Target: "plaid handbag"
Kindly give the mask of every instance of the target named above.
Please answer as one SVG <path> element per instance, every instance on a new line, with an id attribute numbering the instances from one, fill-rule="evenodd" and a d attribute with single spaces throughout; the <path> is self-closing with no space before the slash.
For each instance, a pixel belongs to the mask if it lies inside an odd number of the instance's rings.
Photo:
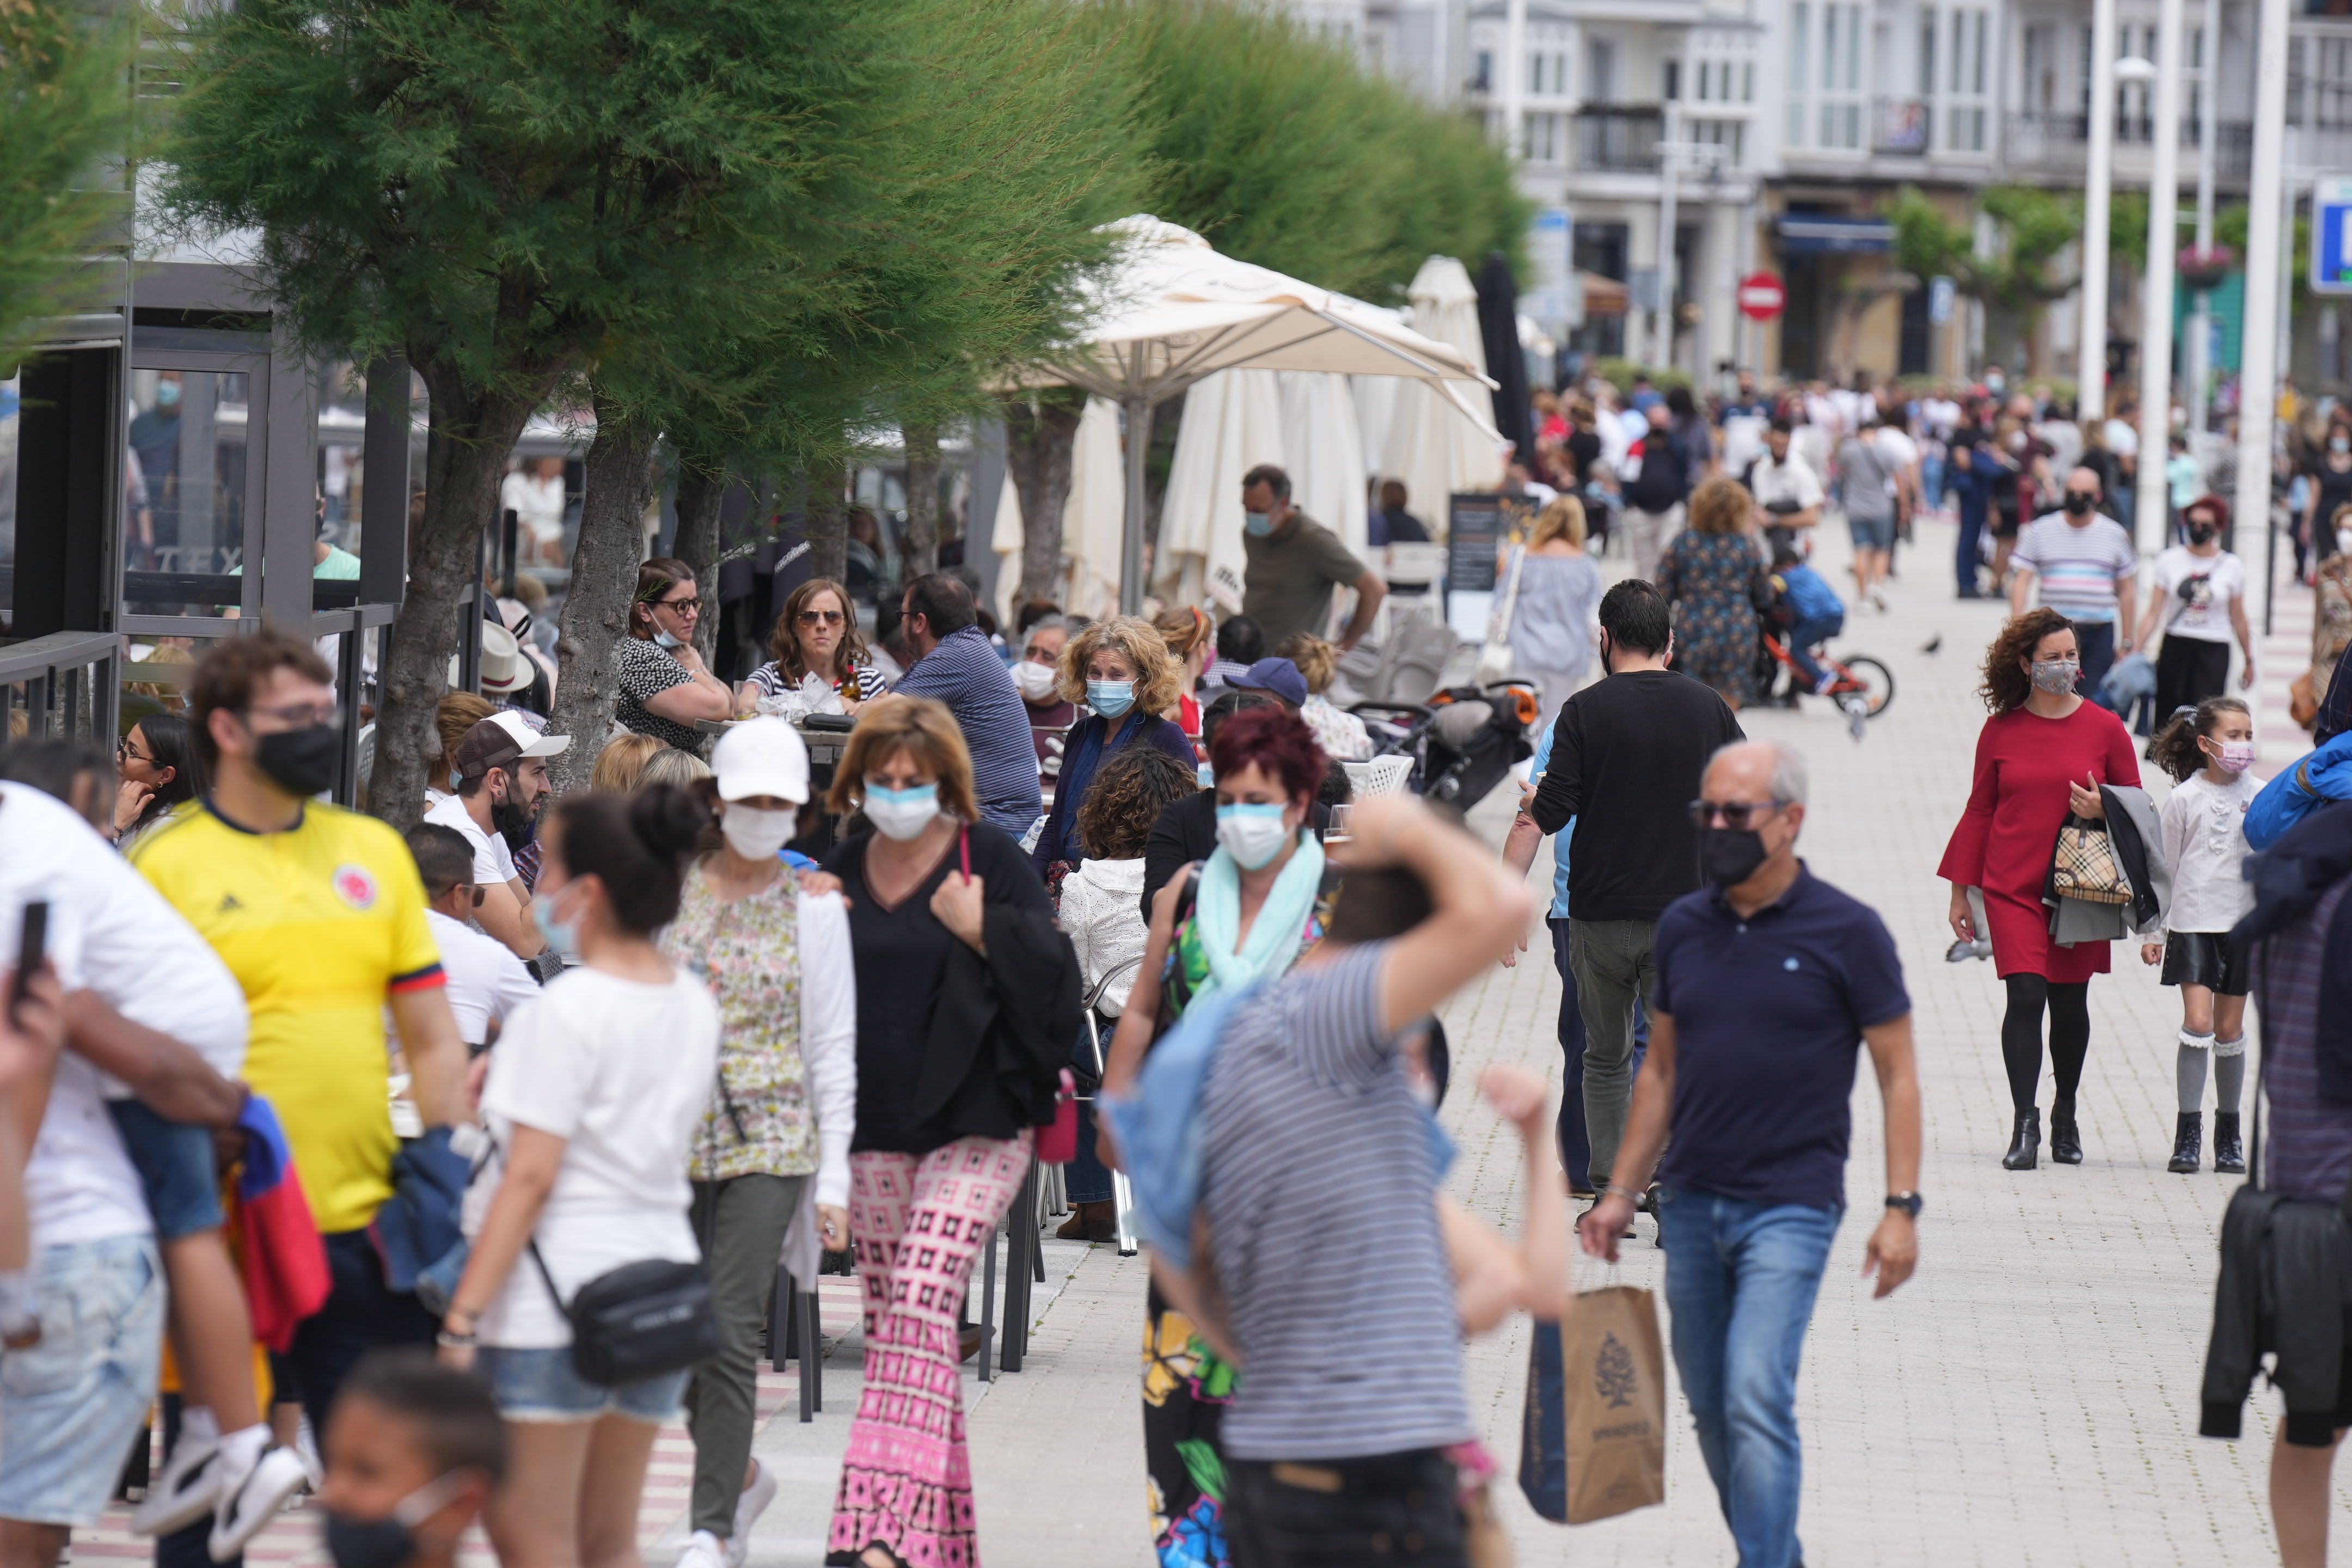
<path id="1" fill-rule="evenodd" d="M 2120 907 L 2132 901 L 2132 890 L 2115 851 L 2107 828 L 2099 822 L 2070 815 L 2059 831 L 2053 868 L 2053 885 L 2057 897 Z"/>

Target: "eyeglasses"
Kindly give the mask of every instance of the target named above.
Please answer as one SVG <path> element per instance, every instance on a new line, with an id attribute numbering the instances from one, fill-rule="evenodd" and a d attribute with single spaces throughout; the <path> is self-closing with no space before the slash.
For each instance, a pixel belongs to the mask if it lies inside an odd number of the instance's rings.
<path id="1" fill-rule="evenodd" d="M 703 605 L 703 601 L 698 595 L 685 598 L 655 601 L 658 607 L 667 608 L 681 616 L 690 616 L 698 614 Z"/>
<path id="2" fill-rule="evenodd" d="M 798 616 L 799 623 L 805 626 L 815 626 L 821 625 L 840 625 L 845 619 L 843 612 L 828 610 L 803 609 Z"/>
<path id="3" fill-rule="evenodd" d="M 117 752 L 118 763 L 131 761 L 138 761 L 143 763 L 152 763 L 154 759 L 151 754 L 142 753 L 135 750 L 129 740 L 125 738 L 118 743 Z"/>
<path id="4" fill-rule="evenodd" d="M 1717 816 L 1734 831 L 1745 830 L 1757 821 L 1768 816 L 1790 803 L 1775 799 L 1757 803 L 1693 801 L 1687 808 L 1694 825 L 1702 829 L 1712 826 Z"/>

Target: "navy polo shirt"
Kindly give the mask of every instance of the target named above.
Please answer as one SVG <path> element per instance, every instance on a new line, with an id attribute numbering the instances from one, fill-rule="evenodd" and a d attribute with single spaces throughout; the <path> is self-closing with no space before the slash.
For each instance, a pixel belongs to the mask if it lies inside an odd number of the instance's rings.
<path id="1" fill-rule="evenodd" d="M 1675 1083 L 1668 1146 L 1657 1180 L 1669 1188 L 1695 1188 L 1748 1203 L 1842 1205 L 1851 1128 L 1850 1104 L 1863 1029 L 1901 1017 L 1911 1011 L 1893 938 L 1874 910 L 1801 868 L 1797 879 L 1779 900 L 1743 919 L 1716 889 L 1685 896 L 1667 909 L 1655 930 L 1656 1005 L 1675 1025 Z"/>

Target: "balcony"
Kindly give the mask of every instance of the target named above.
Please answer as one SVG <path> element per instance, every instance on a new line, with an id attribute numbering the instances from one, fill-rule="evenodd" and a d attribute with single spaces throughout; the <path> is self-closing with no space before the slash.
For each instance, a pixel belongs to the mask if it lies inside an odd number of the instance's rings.
<path id="1" fill-rule="evenodd" d="M 1587 108 L 1576 113 L 1576 167 L 1588 172 L 1654 174 L 1659 170 L 1658 143 L 1663 136 L 1663 110 L 1655 106 L 1602 106 Z"/>
<path id="2" fill-rule="evenodd" d="M 2087 158 L 2088 118 L 2080 114 L 2016 114 L 2004 118 L 2005 155 L 2011 167 L 2074 173 L 2081 169 Z M 2215 125 L 2215 178 L 2222 184 L 2242 184 L 2250 177 L 2252 129 L 2251 121 L 2224 120 Z M 2153 141 L 2153 118 L 2143 114 L 2118 113 L 2115 121 L 2115 142 L 2118 154 L 2129 158 L 2131 149 L 2146 147 Z M 2195 118 L 2184 115 L 2180 122 L 2181 174 L 2185 179 L 2195 174 L 2202 129 Z"/>

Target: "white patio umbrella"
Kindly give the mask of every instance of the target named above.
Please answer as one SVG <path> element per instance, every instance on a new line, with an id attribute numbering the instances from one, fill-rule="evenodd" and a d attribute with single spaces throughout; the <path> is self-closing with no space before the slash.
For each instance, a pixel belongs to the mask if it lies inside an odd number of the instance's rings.
<path id="1" fill-rule="evenodd" d="M 1119 262 L 1094 286 L 1080 338 L 1013 378 L 1015 385 L 1069 384 L 1118 401 L 1125 414 L 1128 468 L 1120 578 L 1121 607 L 1132 612 L 1141 602 L 1145 461 L 1151 411 L 1158 403 L 1221 370 L 1244 368 L 1401 376 L 1426 384 L 1492 437 L 1490 419 L 1461 391 L 1490 388 L 1479 366 L 1458 349 L 1425 337 L 1328 290 L 1220 255 L 1197 234 L 1142 214 L 1109 226 L 1123 246 Z"/>
<path id="2" fill-rule="evenodd" d="M 1368 512 L 1363 451 L 1349 377 L 1315 373 L 1278 372 L 1286 447 L 1295 502 L 1310 516 L 1329 527 L 1350 550 L 1360 554 L 1366 547 Z"/>
<path id="3" fill-rule="evenodd" d="M 1425 385 L 1399 384 L 1388 423 L 1381 475 L 1404 483 L 1410 506 L 1430 528 L 1433 538 L 1444 538 L 1447 519 L 1447 499 L 1452 493 L 1496 489 L 1503 478 L 1499 437 L 1484 419 L 1475 429 L 1459 418 Z M 1413 331 L 1443 342 L 1483 373 L 1486 368 L 1474 285 L 1462 262 L 1449 257 L 1431 257 L 1421 268 L 1409 289 Z"/>
<path id="4" fill-rule="evenodd" d="M 1226 614 L 1239 613 L 1242 602 L 1245 561 L 1235 510 L 1243 475 L 1261 463 L 1290 468 L 1277 373 L 1235 369 L 1218 373 L 1194 384 L 1186 394 L 1182 418 L 1162 506 L 1152 584 L 1164 601 L 1179 605 L 1214 600 Z"/>
<path id="5" fill-rule="evenodd" d="M 1096 617 L 1115 612 L 1118 595 L 1124 486 L 1118 409 L 1107 399 L 1093 397 L 1087 402 L 1074 442 L 1071 482 L 1063 511 L 1062 540 L 1069 563 L 1066 588 L 1058 596 L 1069 611 Z M 1016 489 L 1008 472 L 1000 501 L 992 546 L 1004 563 L 999 569 L 1000 619 L 1008 619 L 1020 576 L 1020 558 L 1025 530 Z"/>

